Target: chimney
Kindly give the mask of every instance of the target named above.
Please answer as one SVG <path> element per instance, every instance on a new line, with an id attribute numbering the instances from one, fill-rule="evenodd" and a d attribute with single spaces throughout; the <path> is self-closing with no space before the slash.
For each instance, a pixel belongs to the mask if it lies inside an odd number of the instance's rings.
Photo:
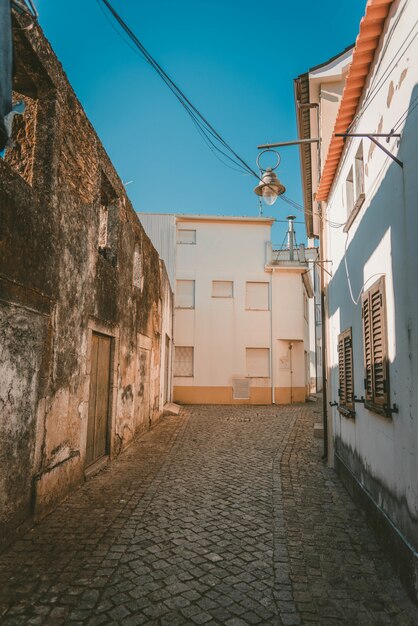
<path id="1" fill-rule="evenodd" d="M 290 261 L 294 261 L 295 239 L 295 234 L 293 221 L 297 218 L 293 215 L 289 215 L 286 219 L 288 220 L 288 234 L 287 232 L 289 255 Z"/>

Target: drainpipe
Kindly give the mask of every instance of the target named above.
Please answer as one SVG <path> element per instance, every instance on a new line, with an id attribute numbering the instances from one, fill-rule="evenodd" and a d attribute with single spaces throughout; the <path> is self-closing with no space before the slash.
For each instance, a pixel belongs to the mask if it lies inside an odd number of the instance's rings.
<path id="1" fill-rule="evenodd" d="M 327 395 L 327 378 L 326 355 L 326 322 L 325 299 L 325 287 L 324 283 L 325 279 L 324 264 L 324 226 L 322 216 L 322 206 L 320 212 L 320 244 L 319 248 L 320 252 L 320 272 L 321 294 L 321 306 L 322 358 L 322 373 L 323 401 L 322 405 L 323 417 L 323 459 L 328 462 L 328 418 Z"/>
<path id="2" fill-rule="evenodd" d="M 273 343 L 274 345 L 273 336 L 273 300 L 272 296 L 273 288 L 273 267 L 270 273 L 269 297 L 270 313 L 270 365 L 271 387 L 271 391 L 272 405 L 276 404 L 275 399 L 275 391 L 274 370 L 273 365 L 274 361 L 273 356 Z"/>
<path id="3" fill-rule="evenodd" d="M 316 302 L 317 280 L 316 264 L 315 261 L 312 265 L 313 278 L 314 292 L 314 299 L 313 297 L 314 304 L 314 314 L 313 318 L 314 330 L 314 343 L 315 365 L 315 392 L 318 393 L 318 366 L 317 343 L 317 334 L 316 311 Z"/>
<path id="4" fill-rule="evenodd" d="M 319 204 L 320 230 L 319 236 L 320 276 L 321 300 L 321 310 L 322 360 L 322 386 L 323 400 L 322 404 L 323 420 L 323 460 L 328 461 L 329 452 L 328 447 L 328 418 L 327 395 L 327 377 L 326 354 L 326 322 L 325 299 L 325 280 L 324 263 L 325 259 L 324 252 L 324 234 L 323 205 Z M 321 155 L 321 142 L 318 142 L 317 147 L 318 171 L 318 186 L 320 182 L 322 172 Z M 316 103 L 316 115 L 317 133 L 322 139 L 321 130 L 321 115 L 319 103 Z"/>

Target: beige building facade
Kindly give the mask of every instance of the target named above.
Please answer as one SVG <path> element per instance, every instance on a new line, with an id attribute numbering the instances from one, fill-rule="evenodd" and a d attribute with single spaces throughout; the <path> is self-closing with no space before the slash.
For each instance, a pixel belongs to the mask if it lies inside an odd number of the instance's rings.
<path id="1" fill-rule="evenodd" d="M 273 219 L 223 216 L 161 216 L 140 214 L 140 219 L 158 250 L 158 242 L 154 241 L 153 234 L 163 244 L 170 240 L 175 247 L 175 261 L 173 274 L 175 299 L 174 330 L 173 397 L 175 401 L 188 404 L 201 403 L 226 404 L 259 404 L 304 402 L 310 391 L 309 299 L 314 295 L 306 255 L 299 259 L 299 249 L 295 250 L 292 261 L 288 250 L 273 250 L 271 242 Z M 160 248 L 160 255 L 173 257 Z"/>

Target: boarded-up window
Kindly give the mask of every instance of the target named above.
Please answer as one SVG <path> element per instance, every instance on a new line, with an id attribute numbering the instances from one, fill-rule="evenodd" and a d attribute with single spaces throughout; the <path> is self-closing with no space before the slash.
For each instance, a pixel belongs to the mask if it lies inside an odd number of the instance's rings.
<path id="1" fill-rule="evenodd" d="M 233 298 L 233 281 L 212 281 L 212 297 L 221 298 Z"/>
<path id="2" fill-rule="evenodd" d="M 352 333 L 352 329 L 348 328 L 341 333 L 338 337 L 338 358 L 339 380 L 339 407 L 344 414 L 353 415 L 354 409 L 354 389 L 353 366 Z"/>
<path id="3" fill-rule="evenodd" d="M 269 377 L 269 348 L 246 348 L 246 371 L 248 377 Z"/>
<path id="4" fill-rule="evenodd" d="M 142 289 L 143 287 L 143 269 L 142 254 L 137 243 L 134 250 L 133 269 L 133 286 Z"/>
<path id="5" fill-rule="evenodd" d="M 195 306 L 195 280 L 176 280 L 176 308 L 189 308 L 193 309 Z"/>
<path id="6" fill-rule="evenodd" d="M 251 310 L 269 310 L 269 282 L 246 282 L 246 309 Z"/>
<path id="7" fill-rule="evenodd" d="M 99 208 L 100 213 L 99 222 L 99 227 L 98 248 L 102 249 L 106 248 L 107 244 L 108 234 L 108 207 L 101 205 Z"/>
<path id="8" fill-rule="evenodd" d="M 382 277 L 363 294 L 362 305 L 364 352 L 365 376 L 364 382 L 365 390 L 365 406 L 374 411 L 389 415 L 389 379 L 387 345 L 387 326 L 385 302 L 385 279 Z"/>
<path id="9" fill-rule="evenodd" d="M 174 373 L 174 377 L 193 377 L 194 361 L 194 347 L 175 346 Z"/>
<path id="10" fill-rule="evenodd" d="M 178 229 L 177 232 L 177 243 L 180 244 L 196 244 L 196 230 L 188 229 Z"/>

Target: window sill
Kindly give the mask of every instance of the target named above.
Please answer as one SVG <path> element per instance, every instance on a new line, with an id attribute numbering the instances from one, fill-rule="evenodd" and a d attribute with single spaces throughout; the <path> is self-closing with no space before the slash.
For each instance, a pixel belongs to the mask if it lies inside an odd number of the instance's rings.
<path id="1" fill-rule="evenodd" d="M 372 404 L 368 402 L 365 402 L 364 407 L 369 411 L 383 416 L 387 418 L 392 419 L 392 417 L 391 413 L 386 410 L 383 406 L 377 405 Z"/>
<path id="2" fill-rule="evenodd" d="M 363 204 L 365 200 L 365 193 L 360 193 L 350 213 L 346 223 L 343 229 L 343 232 L 348 232 L 348 231 L 353 223 L 359 212 L 361 207 Z"/>
<path id="3" fill-rule="evenodd" d="M 268 376 L 246 375 L 246 378 L 249 379 L 267 380 L 271 379 L 270 378 L 270 376 Z"/>
<path id="4" fill-rule="evenodd" d="M 340 414 L 347 418 L 349 418 L 354 419 L 356 415 L 355 411 L 344 406 L 340 405 L 338 405 L 337 409 Z"/>

